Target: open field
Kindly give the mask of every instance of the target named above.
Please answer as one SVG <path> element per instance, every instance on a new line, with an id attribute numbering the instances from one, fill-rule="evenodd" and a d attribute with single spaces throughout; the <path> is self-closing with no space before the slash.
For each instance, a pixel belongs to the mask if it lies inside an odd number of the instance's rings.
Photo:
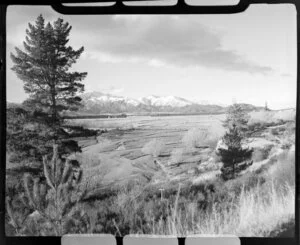
<path id="1" fill-rule="evenodd" d="M 215 115 L 160 117 L 135 117 L 112 119 L 88 119 L 72 120 L 72 124 L 105 130 L 92 144 L 83 148 L 83 153 L 76 156 L 81 162 L 88 182 L 90 182 L 90 191 L 92 199 L 101 197 L 96 207 L 111 204 L 108 213 L 116 213 L 123 218 L 112 227 L 106 226 L 106 232 L 165 234 L 174 235 L 201 234 L 235 234 L 241 236 L 276 236 L 285 231 L 287 225 L 291 231 L 294 225 L 294 194 L 295 182 L 294 169 L 295 165 L 294 154 L 295 125 L 294 120 L 294 110 L 255 112 L 250 114 L 249 126 L 253 130 L 244 145 L 255 149 L 252 156 L 253 164 L 235 180 L 223 182 L 219 179 L 221 163 L 215 152 L 225 131 L 222 125 L 225 115 Z M 88 203 L 83 209 L 93 209 Z M 103 197 L 104 193 L 109 193 L 110 198 Z M 136 223 L 140 218 L 142 223 Z M 144 227 L 143 222 L 149 224 Z"/>
<path id="2" fill-rule="evenodd" d="M 105 129 L 109 130 L 97 137 L 97 143 L 83 148 L 83 158 L 92 155 L 99 160 L 99 164 L 107 165 L 114 170 L 109 174 L 107 178 L 114 182 L 132 177 L 143 170 L 160 169 L 159 173 L 165 174 L 169 179 L 162 176 L 156 176 L 157 182 L 160 177 L 168 181 L 179 178 L 183 179 L 189 176 L 191 171 L 197 167 L 200 163 L 208 160 L 208 154 L 212 149 L 203 141 L 202 143 L 200 138 L 210 137 L 217 140 L 224 134 L 224 130 L 222 126 L 222 121 L 225 115 L 199 115 L 201 116 L 147 117 L 133 117 L 113 119 L 76 119 L 69 122 L 75 125 L 80 125 L 91 128 Z M 206 134 L 209 130 L 210 135 L 200 135 Z M 187 138 L 190 132 L 191 139 Z M 82 140 L 82 144 L 87 143 Z M 196 138 L 198 133 L 199 139 Z"/>
<path id="3" fill-rule="evenodd" d="M 142 117 L 137 116 L 125 118 L 103 119 L 76 119 L 68 122 L 73 125 L 78 125 L 90 128 L 105 130 L 99 137 L 91 139 L 80 139 L 79 143 L 83 145 L 83 152 L 77 156 L 86 172 L 86 177 L 97 186 L 99 182 L 103 183 L 118 184 L 136 179 L 154 184 L 158 183 L 181 182 L 191 181 L 195 184 L 214 179 L 219 175 L 222 164 L 216 155 L 215 150 L 225 132 L 222 125 L 225 115 L 200 115 L 194 116 Z M 251 112 L 250 125 L 265 125 L 261 128 L 253 129 L 253 134 L 247 139 L 246 146 L 254 149 L 253 158 L 254 163 L 247 171 L 258 171 L 261 167 L 270 163 L 270 157 L 279 153 L 294 144 L 294 109 L 284 111 L 269 111 Z"/>
<path id="4" fill-rule="evenodd" d="M 249 134 L 245 139 L 244 145 L 253 149 L 252 159 L 253 164 L 238 174 L 235 179 L 225 181 L 220 178 L 222 163 L 215 150 L 222 145 L 221 139 L 226 131 L 221 124 L 226 115 L 218 115 L 150 117 L 136 117 L 105 119 L 69 119 L 68 124 L 101 130 L 99 136 L 75 138 L 82 147 L 82 152 L 69 156 L 78 160 L 83 170 L 83 178 L 80 187 L 87 189 L 87 195 L 77 208 L 85 213 L 89 226 L 81 233 L 111 233 L 116 235 L 137 234 L 154 234 L 182 236 L 196 234 L 232 234 L 240 236 L 253 236 L 257 237 L 280 236 L 287 233 L 291 236 L 295 222 L 295 131 L 294 111 L 264 111 L 250 113 Z M 10 164 L 6 172 L 14 171 Z"/>

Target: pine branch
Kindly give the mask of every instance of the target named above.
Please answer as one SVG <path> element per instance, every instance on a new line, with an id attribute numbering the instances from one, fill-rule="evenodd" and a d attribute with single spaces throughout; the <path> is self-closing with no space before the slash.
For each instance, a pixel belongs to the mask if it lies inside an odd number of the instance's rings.
<path id="1" fill-rule="evenodd" d="M 55 190 L 55 188 L 52 182 L 50 175 L 49 170 L 47 166 L 48 162 L 47 164 L 47 157 L 43 157 L 44 174 L 45 177 L 48 185 L 54 190 Z"/>

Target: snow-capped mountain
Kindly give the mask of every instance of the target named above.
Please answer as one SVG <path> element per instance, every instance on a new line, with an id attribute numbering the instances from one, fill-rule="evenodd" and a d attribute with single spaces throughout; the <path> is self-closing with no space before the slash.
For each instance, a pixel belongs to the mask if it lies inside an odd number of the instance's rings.
<path id="1" fill-rule="evenodd" d="M 83 100 L 83 101 L 87 102 L 100 103 L 106 103 L 121 102 L 131 104 L 135 106 L 137 106 L 140 102 L 137 100 L 125 97 L 108 94 L 107 94 L 100 92 L 90 92 L 86 93 L 81 96 Z"/>
<path id="2" fill-rule="evenodd" d="M 136 99 L 99 92 L 88 92 L 80 96 L 82 97 L 83 107 L 79 113 L 99 114 L 108 113 L 169 113 L 192 114 L 222 113 L 226 111 L 226 107 L 218 105 L 208 104 L 202 104 L 201 102 L 191 101 L 180 97 L 172 96 L 159 96 L 153 95 L 137 99 Z"/>
<path id="3" fill-rule="evenodd" d="M 172 96 L 158 96 L 152 95 L 140 99 L 140 102 L 151 106 L 165 106 L 178 107 L 182 107 L 193 104 L 194 103 L 183 98 Z"/>

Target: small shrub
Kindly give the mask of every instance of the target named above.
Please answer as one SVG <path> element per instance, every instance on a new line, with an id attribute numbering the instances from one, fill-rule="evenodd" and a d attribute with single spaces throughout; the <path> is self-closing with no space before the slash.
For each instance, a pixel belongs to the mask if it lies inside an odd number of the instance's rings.
<path id="1" fill-rule="evenodd" d="M 270 151 L 271 153 L 272 146 L 269 146 L 265 148 L 255 148 L 253 151 L 252 156 L 252 160 L 255 162 L 259 162 L 264 160 L 268 158 Z"/>
<path id="2" fill-rule="evenodd" d="M 164 151 L 165 145 L 162 141 L 157 139 L 154 139 L 147 143 L 146 143 L 142 149 L 142 151 L 143 153 L 152 155 L 154 157 L 158 157 Z"/>
<path id="3" fill-rule="evenodd" d="M 186 148 L 191 148 L 206 147 L 215 148 L 219 139 L 224 131 L 223 128 L 222 128 L 215 126 L 214 127 L 210 127 L 201 129 L 197 128 L 193 128 L 187 131 L 185 135 L 183 136 L 182 141 Z"/>
<path id="4" fill-rule="evenodd" d="M 184 153 L 185 153 L 184 149 L 176 148 L 177 149 L 173 149 L 171 153 L 171 158 L 170 160 L 172 164 L 178 164 L 183 162 L 184 158 Z"/>
<path id="5" fill-rule="evenodd" d="M 274 113 L 272 111 L 260 110 L 262 111 L 258 111 L 252 112 L 250 114 L 250 118 L 248 122 L 248 125 L 253 125 L 258 124 L 263 125 L 272 123 L 276 122 L 276 119 L 274 117 Z"/>
<path id="6" fill-rule="evenodd" d="M 83 214 L 77 209 L 79 203 L 84 197 L 86 192 L 80 188 L 80 183 L 82 179 L 82 170 L 79 166 L 77 161 L 61 159 L 59 157 L 57 145 L 53 145 L 53 158 L 49 161 L 48 157 L 43 157 L 44 177 L 35 177 L 34 179 L 28 174 L 24 176 L 24 185 L 25 195 L 21 197 L 21 199 L 27 208 L 35 212 L 39 222 L 38 226 L 35 226 L 36 234 L 34 235 L 56 235 L 58 236 L 73 231 L 76 227 L 72 226 L 73 222 L 75 226 L 78 221 L 77 217 L 83 218 Z M 19 224 L 16 220 L 17 216 L 12 203 L 8 198 L 7 201 L 7 213 L 15 229 L 22 233 L 27 231 L 19 229 L 22 224 Z M 25 221 L 32 213 L 30 215 L 22 214 Z M 26 223 L 24 228 L 28 228 L 29 224 Z M 77 228 L 81 229 L 83 225 L 82 226 Z"/>

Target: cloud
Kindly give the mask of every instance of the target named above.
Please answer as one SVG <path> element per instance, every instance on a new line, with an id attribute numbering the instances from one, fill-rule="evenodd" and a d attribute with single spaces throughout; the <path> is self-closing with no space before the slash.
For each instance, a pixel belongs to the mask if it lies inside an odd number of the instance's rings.
<path id="1" fill-rule="evenodd" d="M 147 63 L 151 66 L 158 67 L 162 67 L 166 65 L 165 63 L 159 60 L 155 59 L 152 59 Z"/>
<path id="2" fill-rule="evenodd" d="M 123 92 L 124 92 L 124 88 L 117 88 L 113 86 L 110 87 L 106 90 L 104 91 L 110 94 L 119 94 Z"/>
<path id="3" fill-rule="evenodd" d="M 271 67 L 250 61 L 245 57 L 233 50 L 226 49 L 222 44 L 222 38 L 218 33 L 214 32 L 201 23 L 201 18 L 198 16 L 177 16 L 143 15 L 123 16 L 118 15 L 112 16 L 63 16 L 63 18 L 73 26 L 70 39 L 70 44 L 76 48 L 84 45 L 86 54 L 84 58 L 97 60 L 104 63 L 141 62 L 153 66 L 174 66 L 182 68 L 191 67 L 202 67 L 230 71 L 234 71 L 265 74 L 273 71 Z M 14 14 L 10 14 L 9 23 L 10 30 L 17 26 L 19 30 L 21 23 L 32 22 L 39 11 L 35 10 L 27 9 L 21 15 L 22 22 L 18 22 L 13 18 Z M 13 40 L 20 40 L 23 35 L 25 30 L 10 32 L 8 36 L 8 41 L 15 45 L 18 44 Z M 55 19 L 60 16 L 50 9 L 40 8 L 41 12 L 45 14 L 46 21 Z"/>
<path id="4" fill-rule="evenodd" d="M 281 76 L 284 77 L 292 77 L 292 74 L 288 73 L 281 73 Z"/>
<path id="5" fill-rule="evenodd" d="M 197 18 L 188 16 L 176 18 L 169 16 L 137 16 L 133 18 L 124 16 L 116 16 L 111 18 L 110 26 L 114 26 L 114 30 L 109 31 L 106 29 L 96 42 L 93 42 L 93 49 L 97 57 L 104 62 L 122 62 L 126 61 L 131 62 L 146 62 L 150 65 L 171 65 L 179 67 L 202 67 L 244 72 L 253 73 L 267 73 L 272 71 L 271 67 L 265 66 L 249 60 L 233 50 L 227 50 L 222 46 L 221 37 L 199 22 Z M 104 55 L 110 59 L 103 59 Z"/>
<path id="6" fill-rule="evenodd" d="M 99 85 L 93 88 L 93 90 L 94 92 L 96 88 L 97 91 L 99 91 L 103 93 L 109 94 L 116 95 L 123 93 L 125 89 L 121 87 L 110 86 L 106 87 L 106 86 Z"/>

